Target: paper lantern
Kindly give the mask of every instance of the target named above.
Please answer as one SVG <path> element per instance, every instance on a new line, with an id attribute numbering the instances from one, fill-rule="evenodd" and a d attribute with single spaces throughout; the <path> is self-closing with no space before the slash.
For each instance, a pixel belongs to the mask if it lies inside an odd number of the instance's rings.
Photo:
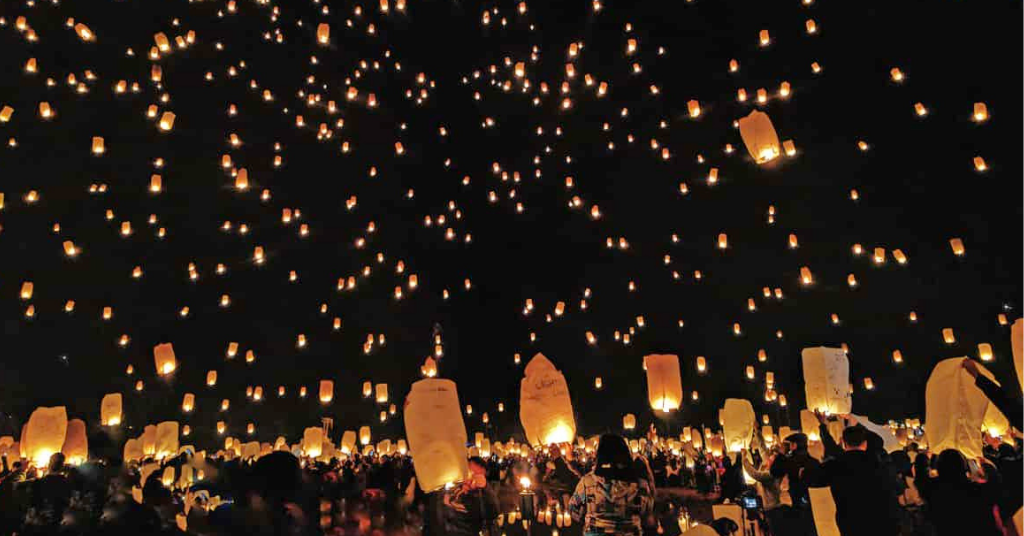
<path id="1" fill-rule="evenodd" d="M 807 408 L 827 414 L 842 414 L 851 412 L 852 401 L 849 384 L 849 362 L 845 352 L 841 349 L 821 347 L 803 349 L 801 354 L 803 367 Z"/>
<path id="2" fill-rule="evenodd" d="M 978 356 L 981 361 L 986 362 L 993 360 L 993 353 L 991 345 L 988 343 L 980 343 L 977 345 L 978 351 Z"/>
<path id="3" fill-rule="evenodd" d="M 520 420 L 530 445 L 545 445 L 553 443 L 570 442 L 575 436 L 576 426 L 570 396 L 565 378 L 543 354 L 537 353 L 526 366 L 525 375 L 521 382 L 520 399 Z"/>
<path id="4" fill-rule="evenodd" d="M 1009 431 L 1011 426 L 1008 420 L 994 404 L 989 403 L 983 416 L 982 429 L 984 432 L 993 437 L 1004 437 Z"/>
<path id="5" fill-rule="evenodd" d="M 88 442 L 85 422 L 80 419 L 71 419 L 67 424 L 65 440 L 60 451 L 64 454 L 67 463 L 74 465 L 79 465 L 88 460 Z"/>
<path id="6" fill-rule="evenodd" d="M 329 24 L 325 23 L 320 23 L 317 27 L 317 40 L 320 45 L 325 46 L 330 43 L 330 28 Z"/>
<path id="7" fill-rule="evenodd" d="M 954 330 L 951 328 L 943 328 L 942 333 L 943 341 L 947 344 L 954 344 L 956 341 Z"/>
<path id="8" fill-rule="evenodd" d="M 192 393 L 186 393 L 183 397 L 182 406 L 182 410 L 187 413 L 192 412 L 195 406 L 195 395 Z"/>
<path id="9" fill-rule="evenodd" d="M 780 153 L 779 139 L 768 115 L 755 109 L 746 117 L 739 119 L 740 134 L 749 153 L 756 163 L 764 164 L 778 157 Z"/>
<path id="10" fill-rule="evenodd" d="M 762 47 L 768 46 L 770 44 L 771 40 L 769 32 L 767 29 L 764 29 L 759 32 L 759 42 Z"/>
<path id="11" fill-rule="evenodd" d="M 467 435 L 461 412 L 456 385 L 451 380 L 437 379 L 425 379 L 413 383 L 406 401 L 404 423 L 409 446 L 414 456 L 414 466 L 419 487 L 422 491 L 427 492 L 442 488 L 447 484 L 462 480 L 467 472 L 465 449 Z"/>
<path id="12" fill-rule="evenodd" d="M 330 403 L 333 399 L 334 383 L 330 380 L 321 380 L 319 384 L 319 398 L 320 402 L 325 404 Z"/>
<path id="13" fill-rule="evenodd" d="M 701 108 L 699 102 L 696 100 L 691 100 L 687 102 L 688 112 L 691 118 L 695 118 L 700 116 L 701 112 Z"/>
<path id="14" fill-rule="evenodd" d="M 206 382 L 208 386 L 215 386 L 217 382 L 217 371 L 213 370 L 209 370 L 207 374 Z"/>
<path id="15" fill-rule="evenodd" d="M 756 419 L 752 405 L 748 400 L 729 398 L 725 402 L 720 414 L 722 422 L 725 445 L 729 452 L 736 452 L 749 447 L 754 434 Z"/>
<path id="16" fill-rule="evenodd" d="M 933 370 L 926 384 L 926 404 L 925 427 L 931 452 L 941 453 L 945 449 L 956 449 L 969 459 L 982 457 L 982 430 L 989 401 L 982 391 L 975 385 L 974 379 L 962 366 L 964 357 L 941 360 Z M 993 380 L 992 375 L 982 366 L 978 365 L 978 372 Z"/>
<path id="17" fill-rule="evenodd" d="M 972 117 L 974 121 L 980 123 L 986 121 L 988 118 L 988 113 L 986 104 L 982 102 L 976 102 L 973 106 L 973 112 Z"/>
<path id="18" fill-rule="evenodd" d="M 119 393 L 111 393 L 104 396 L 101 402 L 101 424 L 105 426 L 118 426 L 122 421 L 122 395 Z"/>
<path id="19" fill-rule="evenodd" d="M 22 284 L 20 291 L 20 298 L 23 300 L 28 300 L 32 298 L 34 291 L 34 286 L 32 282 L 27 282 L 27 281 Z"/>
<path id="20" fill-rule="evenodd" d="M 381 383 L 375 385 L 375 397 L 377 403 L 387 403 L 389 399 L 388 392 L 388 387 L 386 383 Z"/>
<path id="21" fill-rule="evenodd" d="M 1018 318 L 1013 324 L 1011 330 L 1011 338 L 1012 352 L 1014 360 L 1014 364 L 1019 383 L 1024 392 L 1024 319 Z"/>
<path id="22" fill-rule="evenodd" d="M 141 441 L 133 438 L 127 440 L 123 448 L 123 462 L 127 464 L 132 461 L 139 461 L 144 456 Z"/>
<path id="23" fill-rule="evenodd" d="M 428 356 L 421 367 L 421 373 L 424 377 L 431 378 L 435 377 L 437 374 L 437 366 L 436 362 L 433 358 Z"/>
<path id="24" fill-rule="evenodd" d="M 9 122 L 14 112 L 13 108 L 5 105 L 0 111 L 0 123 L 5 123 Z"/>
<path id="25" fill-rule="evenodd" d="M 707 364 L 705 356 L 697 356 L 696 361 L 696 369 L 699 374 L 704 374 L 707 370 Z"/>
<path id="26" fill-rule="evenodd" d="M 681 385 L 681 377 L 678 356 L 670 354 L 652 354 L 644 357 L 644 364 L 647 372 L 648 396 L 652 409 L 666 413 L 679 408 L 683 399 L 683 393 Z"/>
<path id="27" fill-rule="evenodd" d="M 176 421 L 166 421 L 158 424 L 155 429 L 155 450 L 154 454 L 156 458 L 163 459 L 177 454 L 179 445 L 179 423 Z"/>
<path id="28" fill-rule="evenodd" d="M 636 419 L 635 415 L 631 414 L 626 414 L 623 418 L 623 429 L 628 431 L 630 430 L 634 430 L 636 426 Z"/>
<path id="29" fill-rule="evenodd" d="M 173 112 L 165 111 L 161 116 L 158 123 L 160 130 L 169 131 L 173 128 L 176 116 Z"/>
<path id="30" fill-rule="evenodd" d="M 364 398 L 369 398 L 373 393 L 373 387 L 371 382 L 367 381 L 363 383 L 362 392 Z"/>
<path id="31" fill-rule="evenodd" d="M 949 242 L 954 255 L 959 256 L 963 256 L 965 252 L 965 248 L 963 242 L 960 238 L 950 238 Z"/>
<path id="32" fill-rule="evenodd" d="M 96 155 L 102 155 L 105 151 L 105 146 L 104 137 L 94 136 L 92 139 L 92 153 Z"/>
<path id="33" fill-rule="evenodd" d="M 177 366 L 175 354 L 171 343 L 163 343 L 155 346 L 153 350 L 157 373 L 160 375 L 168 375 L 174 372 Z"/>
<path id="34" fill-rule="evenodd" d="M 38 467 L 46 467 L 52 454 L 60 452 L 64 444 L 68 426 L 68 420 L 65 406 L 56 407 L 40 407 L 33 411 L 23 428 L 20 442 L 21 456 L 30 460 Z"/>
<path id="35" fill-rule="evenodd" d="M 302 442 L 302 449 L 304 454 L 309 457 L 314 458 L 319 457 L 323 451 L 324 431 L 322 427 L 309 427 L 304 430 Z"/>
<path id="36" fill-rule="evenodd" d="M 365 446 L 369 444 L 371 440 L 371 431 L 369 426 L 362 426 L 359 430 L 359 441 L 361 445 Z"/>

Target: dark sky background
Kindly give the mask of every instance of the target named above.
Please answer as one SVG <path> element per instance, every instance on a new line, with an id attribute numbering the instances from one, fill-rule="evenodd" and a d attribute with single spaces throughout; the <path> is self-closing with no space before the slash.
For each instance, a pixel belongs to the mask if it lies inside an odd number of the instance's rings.
<path id="1" fill-rule="evenodd" d="M 515 2 L 410 1 L 405 13 L 381 14 L 376 3 L 338 3 L 284 2 L 274 22 L 270 5 L 241 0 L 231 15 L 225 2 L 72 1 L 0 4 L 0 103 L 16 109 L 0 133 L 18 144 L 0 149 L 0 189 L 7 199 L 0 215 L 0 433 L 14 433 L 35 406 L 61 404 L 96 431 L 102 394 L 124 392 L 129 436 L 149 422 L 177 419 L 192 426 L 198 445 L 214 443 L 214 422 L 224 419 L 236 435 L 252 420 L 264 442 L 333 416 L 337 431 L 372 423 L 376 438 L 403 436 L 401 416 L 378 424 L 379 406 L 359 395 L 362 381 L 387 382 L 398 406 L 431 350 L 435 322 L 444 330 L 440 374 L 457 382 L 470 433 L 483 429 L 479 414 L 490 412 L 492 437 L 520 436 L 517 401 L 522 368 L 534 353 L 543 352 L 564 372 L 570 386 L 580 434 L 617 430 L 628 411 L 644 424 L 657 420 L 647 404 L 643 354 L 678 353 L 686 391 L 701 394 L 671 418 L 671 427 L 714 421 L 725 397 L 747 397 L 776 424 L 795 424 L 804 399 L 799 350 L 807 346 L 849 344 L 855 411 L 878 421 L 924 416 L 924 384 L 933 365 L 943 358 L 977 354 L 977 343 L 992 343 L 996 377 L 1015 383 L 1008 329 L 996 315 L 1020 316 L 1022 267 L 1020 2 L 814 2 L 786 1 L 607 2 L 598 15 L 585 0 L 534 2 L 519 16 Z M 764 106 L 781 138 L 794 140 L 800 154 L 759 168 L 750 159 L 732 122 L 754 110 L 753 97 L 762 86 L 772 97 Z M 149 81 L 152 34 L 183 35 L 195 29 L 196 44 L 161 58 L 162 87 Z M 170 379 L 156 378 L 151 348 L 172 341 L 180 367 Z M 568 45 L 584 42 L 571 86 L 572 109 L 559 110 Z M 237 193 L 219 160 L 226 153 L 250 174 L 251 190 Z M 772 370 L 790 411 L 763 403 L 764 372 Z M 144 111 L 153 103 L 178 115 L 172 133 L 160 133 Z M 395 301 L 398 260 L 419 277 L 419 288 Z M 405 96 L 421 71 L 434 85 L 422 105 Z M 505 59 L 527 62 L 530 91 L 522 94 Z M 312 395 L 321 378 L 335 380 L 335 401 L 322 407 Z M 98 39 L 85 44 L 64 24 L 69 16 L 90 26 Z M 280 221 L 285 207 L 300 209 L 310 235 Z M 21 282 L 33 281 L 35 318 L 25 319 Z M 634 325 L 637 314 L 647 321 L 627 347 L 611 336 Z M 372 266 L 353 291 L 337 292 L 336 281 Z M 343 117 L 331 140 L 316 141 L 317 125 Z M 586 72 L 610 86 L 602 100 L 581 80 Z M 13 22 L 23 14 L 40 39 L 29 44 Z M 971 121 L 973 102 L 986 102 L 991 118 L 982 125 Z M 386 335 L 387 343 L 364 355 L 361 346 L 369 333 Z M 493 162 L 522 176 L 517 186 L 490 171 Z M 331 46 L 316 46 L 315 27 L 331 24 Z M 244 387 L 261 385 L 267 394 L 260 404 L 245 399 Z M 57 110 L 54 120 L 41 121 L 35 109 L 44 99 Z M 155 196 L 146 189 L 152 172 L 161 173 L 165 191 Z M 107 152 L 98 158 L 89 151 L 92 135 L 105 137 Z M 139 93 L 113 94 L 120 79 L 139 82 Z M 194 414 L 179 411 L 185 392 L 198 396 Z M 869 260 L 874 246 L 890 252 L 884 267 Z M 605 239 L 627 238 L 628 251 L 605 249 Z M 948 239 L 962 237 L 967 255 L 954 257 Z M 566 302 L 566 315 L 544 322 L 558 300 Z M 89 87 L 83 95 L 65 82 L 70 72 Z M 813 270 L 814 286 L 800 286 L 800 266 Z M 83 249 L 73 260 L 62 253 L 64 239 Z M 762 298 L 764 286 L 783 289 L 784 300 Z M 360 99 L 345 101 L 346 79 L 360 89 Z M 424 227 L 424 217 L 443 214 L 448 225 Z M 689 99 L 701 101 L 702 117 L 687 117 Z M 650 147 L 651 137 L 672 151 L 668 161 Z M 793 85 L 789 100 L 775 96 L 782 80 Z M 693 363 L 702 354 L 710 373 L 698 377 Z M 239 358 L 225 359 L 228 342 L 240 342 Z M 943 344 L 941 329 L 954 328 L 957 344 Z M 719 184 L 704 184 L 710 166 L 719 168 Z M 889 81 L 892 66 L 907 74 L 902 85 Z M 299 91 L 321 95 L 321 103 L 309 107 Z M 759 30 L 771 31 L 772 45 L 758 47 Z M 991 169 L 978 174 L 971 160 L 978 154 Z M 267 251 L 264 265 L 251 262 L 257 245 Z M 273 167 L 274 142 L 281 143 L 282 167 Z M 210 369 L 220 372 L 213 390 L 203 382 Z M 487 27 L 480 23 L 484 9 L 499 9 Z M 890 255 L 897 247 L 910 259 L 901 267 Z M 637 55 L 625 57 L 626 41 L 639 40 Z M 38 74 L 22 72 L 29 57 L 37 58 Z M 588 286 L 594 292 L 584 312 L 578 304 Z M 552 90 L 533 106 L 541 80 Z M 717 235 L 728 233 L 729 249 L 716 249 Z M 537 305 L 531 317 L 521 315 L 527 297 Z M 915 101 L 928 106 L 926 119 L 913 114 Z M 34 188 L 41 200 L 30 206 L 22 197 Z M 818 35 L 804 33 L 807 18 L 817 21 Z M 135 234 L 119 236 L 121 221 L 130 221 Z M 89 194 L 93 182 L 109 185 L 105 194 Z M 238 149 L 226 143 L 232 131 L 244 140 Z M 196 263 L 199 281 L 188 280 L 188 262 Z M 366 93 L 375 92 L 380 106 L 368 109 Z M 566 208 L 573 194 L 584 200 L 580 209 Z M 240 358 L 247 348 L 258 354 L 252 365 Z M 339 114 L 327 115 L 326 101 L 337 100 Z M 596 222 L 587 215 L 595 203 L 604 215 Z M 745 366 L 755 365 L 757 380 L 745 380 Z M 799 249 L 786 247 L 789 233 L 799 236 Z M 745 88 L 751 100 L 737 103 L 736 89 Z M 852 256 L 852 244 L 862 243 L 868 254 Z M 893 349 L 902 350 L 904 364 L 892 364 Z M 101 320 L 102 307 L 113 306 L 113 319 Z M 845 283 L 851 272 L 860 283 L 853 291 Z M 279 29 L 284 43 L 263 38 Z"/>

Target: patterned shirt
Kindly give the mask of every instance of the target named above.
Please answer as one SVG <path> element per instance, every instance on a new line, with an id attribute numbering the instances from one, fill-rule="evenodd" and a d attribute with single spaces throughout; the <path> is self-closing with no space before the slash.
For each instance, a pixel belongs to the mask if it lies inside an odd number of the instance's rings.
<path id="1" fill-rule="evenodd" d="M 641 518 L 651 511 L 654 502 L 653 489 L 646 479 L 641 478 L 636 481 L 611 480 L 598 476 L 591 472 L 581 478 L 569 503 L 569 510 L 574 520 L 584 522 L 584 533 L 588 536 L 623 535 L 639 536 L 641 532 Z"/>

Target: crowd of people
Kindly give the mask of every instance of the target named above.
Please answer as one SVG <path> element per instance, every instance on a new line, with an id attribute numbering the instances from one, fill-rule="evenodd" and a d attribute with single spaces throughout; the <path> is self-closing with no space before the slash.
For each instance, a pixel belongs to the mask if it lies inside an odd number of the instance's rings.
<path id="1" fill-rule="evenodd" d="M 828 489 L 835 506 L 834 525 L 842 536 L 979 536 L 1020 535 L 1013 520 L 1022 505 L 1021 403 L 972 368 L 969 360 L 965 367 L 1016 428 L 1012 438 L 987 437 L 982 459 L 967 459 L 957 450 L 930 451 L 925 444 L 912 441 L 887 451 L 881 437 L 850 415 L 819 416 L 819 427 L 766 442 L 759 430 L 744 449 L 722 455 L 689 442 L 668 442 L 651 427 L 640 442 L 609 434 L 601 436 L 595 446 L 566 444 L 468 458 L 466 478 L 439 490 L 422 490 L 416 481 L 415 458 L 404 453 L 339 453 L 327 460 L 300 457 L 284 449 L 245 459 L 225 450 L 213 456 L 188 450 L 164 460 L 125 461 L 100 455 L 78 465 L 69 465 L 61 453 L 51 455 L 48 467 L 35 467 L 30 460 L 4 458 L 0 494 L 0 534 L 122 534 L 418 536 L 535 536 L 582 535 L 676 536 L 686 533 L 792 536 L 832 536 L 817 510 L 817 490 Z M 711 504 L 745 504 L 749 525 L 714 516 Z M 810 442 L 820 440 L 824 455 L 811 454 Z M 833 437 L 836 422 L 842 424 L 838 439 Z"/>

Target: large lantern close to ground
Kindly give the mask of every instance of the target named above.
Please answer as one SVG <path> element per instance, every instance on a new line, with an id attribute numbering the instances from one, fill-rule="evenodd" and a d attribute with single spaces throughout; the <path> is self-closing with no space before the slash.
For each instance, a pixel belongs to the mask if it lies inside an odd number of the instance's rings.
<path id="1" fill-rule="evenodd" d="M 533 445 L 544 445 L 555 443 L 572 442 L 575 436 L 576 427 L 571 400 L 565 378 L 543 354 L 537 353 L 526 366 L 524 378 L 521 382 L 520 409 L 520 419 L 528 441 Z"/>
<path id="2" fill-rule="evenodd" d="M 985 415 L 989 405 L 989 400 L 975 384 L 974 378 L 962 367 L 964 357 L 945 359 L 937 364 L 930 375 L 926 385 L 926 411 L 925 428 L 931 451 L 937 453 L 947 449 L 959 450 L 968 460 L 982 457 L 982 429 Z M 978 364 L 979 373 L 992 379 L 992 374 Z"/>
<path id="3" fill-rule="evenodd" d="M 417 482 L 421 490 L 427 492 L 442 488 L 446 485 L 463 479 L 467 471 L 466 451 L 467 435 L 455 383 L 446 379 L 424 379 L 414 383 L 407 398 L 404 413 L 404 421 L 408 444 L 413 456 Z"/>
<path id="4" fill-rule="evenodd" d="M 37 467 L 44 467 L 48 464 L 50 456 L 61 451 L 65 441 L 68 425 L 67 411 L 63 405 L 58 407 L 40 407 L 33 411 L 23 429 L 20 445 L 22 457 L 30 459 Z"/>
<path id="5" fill-rule="evenodd" d="M 755 431 L 756 419 L 752 405 L 748 400 L 742 399 L 728 398 L 725 402 L 720 414 L 722 421 L 725 446 L 729 452 L 736 452 L 749 447 Z"/>
<path id="6" fill-rule="evenodd" d="M 850 412 L 852 407 L 852 400 L 849 379 L 849 362 L 844 351 L 838 348 L 816 347 L 802 349 L 802 358 L 805 387 L 806 401 L 808 409 L 828 414 L 845 414 Z"/>

